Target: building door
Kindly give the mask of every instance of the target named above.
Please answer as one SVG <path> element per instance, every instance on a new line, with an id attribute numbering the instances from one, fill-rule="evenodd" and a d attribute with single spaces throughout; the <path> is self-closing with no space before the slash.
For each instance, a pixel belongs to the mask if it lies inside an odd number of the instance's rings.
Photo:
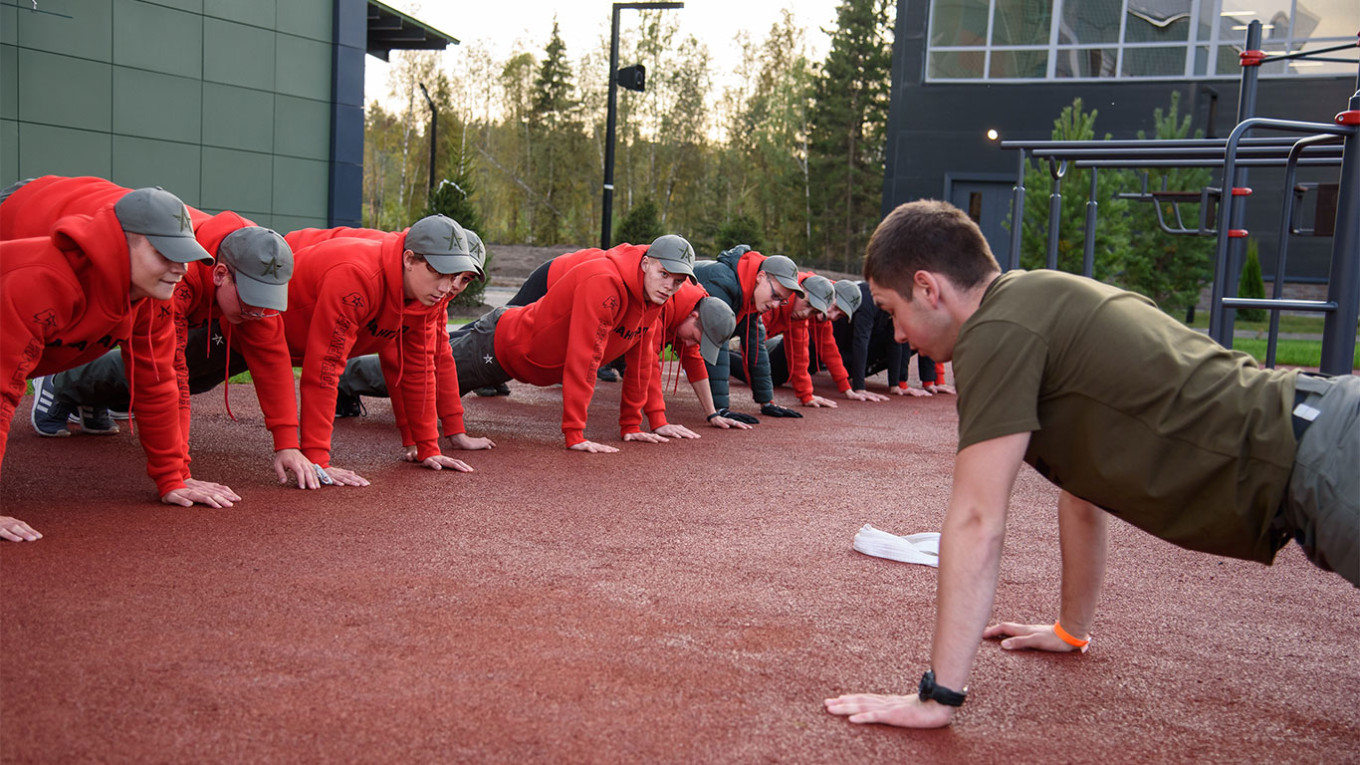
<path id="1" fill-rule="evenodd" d="M 1010 248 L 1010 231 L 1008 227 L 1013 195 L 1014 180 L 963 180 L 953 179 L 950 183 L 950 202 L 964 211 L 978 224 L 998 261 L 1004 268 L 1008 260 Z"/>

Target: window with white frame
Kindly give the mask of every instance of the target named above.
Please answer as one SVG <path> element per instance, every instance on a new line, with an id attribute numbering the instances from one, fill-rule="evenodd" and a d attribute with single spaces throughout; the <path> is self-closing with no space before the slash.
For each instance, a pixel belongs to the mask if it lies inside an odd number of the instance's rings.
<path id="1" fill-rule="evenodd" d="M 927 81 L 1022 81 L 1044 79 L 1192 79 L 1240 76 L 1239 54 L 1245 47 L 1247 24 L 1255 19 L 1263 23 L 1262 49 L 1269 55 L 1354 43 L 1360 28 L 1360 0 L 931 0 L 927 58 Z M 1303 60 L 1278 61 L 1262 66 L 1262 76 L 1331 76 L 1357 73 L 1357 63 Z M 1328 53 L 1330 58 L 1355 59 L 1354 51 Z"/>

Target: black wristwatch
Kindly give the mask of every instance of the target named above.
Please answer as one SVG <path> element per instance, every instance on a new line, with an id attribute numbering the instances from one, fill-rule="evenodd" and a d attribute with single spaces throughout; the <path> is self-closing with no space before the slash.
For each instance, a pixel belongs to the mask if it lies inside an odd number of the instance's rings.
<path id="1" fill-rule="evenodd" d="M 923 701 L 934 701 L 941 704 L 953 707 L 961 707 L 965 701 L 967 694 L 967 688 L 960 692 L 936 684 L 933 670 L 924 672 L 919 687 L 919 698 Z"/>

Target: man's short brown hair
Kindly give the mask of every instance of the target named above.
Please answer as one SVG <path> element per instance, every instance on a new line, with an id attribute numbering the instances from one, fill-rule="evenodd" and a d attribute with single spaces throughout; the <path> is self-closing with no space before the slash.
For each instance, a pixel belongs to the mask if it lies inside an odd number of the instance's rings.
<path id="1" fill-rule="evenodd" d="M 962 211 L 949 203 L 937 200 L 919 200 L 898 206 L 876 228 L 867 247 L 863 275 L 878 284 L 896 291 L 906 300 L 912 300 L 912 285 L 916 272 L 923 270 L 943 274 L 960 289 L 968 290 L 986 281 L 988 277 L 1001 270 L 978 226 Z"/>

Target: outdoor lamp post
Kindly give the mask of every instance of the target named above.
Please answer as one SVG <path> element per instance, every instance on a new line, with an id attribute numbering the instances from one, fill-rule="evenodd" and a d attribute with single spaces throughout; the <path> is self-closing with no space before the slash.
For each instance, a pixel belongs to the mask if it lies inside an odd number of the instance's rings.
<path id="1" fill-rule="evenodd" d="M 641 64 L 622 70 L 618 70 L 618 53 L 619 21 L 621 9 L 660 9 L 683 8 L 684 2 L 635 2 L 631 3 L 613 3 L 612 11 L 607 121 L 602 202 L 602 229 L 601 250 L 610 248 L 614 167 L 614 148 L 616 125 L 617 86 L 622 82 L 626 88 L 641 91 L 645 88 L 645 68 Z"/>

